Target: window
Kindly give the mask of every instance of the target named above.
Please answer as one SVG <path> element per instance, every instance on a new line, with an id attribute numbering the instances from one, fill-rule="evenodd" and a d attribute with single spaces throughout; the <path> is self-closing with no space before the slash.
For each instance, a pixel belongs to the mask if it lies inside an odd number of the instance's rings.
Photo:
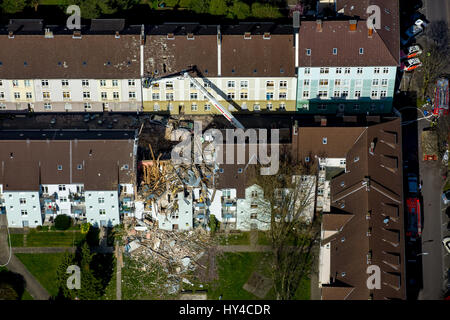
<path id="1" fill-rule="evenodd" d="M 274 89 L 274 81 L 268 80 L 270 81 L 266 81 L 266 88 L 272 89 L 273 87 Z"/>
<path id="2" fill-rule="evenodd" d="M 82 164 L 78 164 L 77 166 L 77 170 L 82 170 L 83 166 Z"/>
<path id="3" fill-rule="evenodd" d="M 386 90 L 382 90 L 380 93 L 380 98 L 385 98 L 387 95 L 387 91 Z"/>
<path id="4" fill-rule="evenodd" d="M 0 86 L 3 86 L 3 82 L 4 81 L 0 80 Z"/>
<path id="5" fill-rule="evenodd" d="M 341 84 L 341 79 L 335 79 L 335 84 L 334 82 L 335 86 L 340 86 Z"/>
<path id="6" fill-rule="evenodd" d="M 337 55 L 338 49 L 337 48 L 333 48 L 333 52 L 332 50 L 333 54 L 333 55 Z"/>
<path id="7" fill-rule="evenodd" d="M 136 97 L 136 93 L 134 91 L 130 91 L 129 94 L 129 99 L 135 99 Z"/>
<path id="8" fill-rule="evenodd" d="M 90 103 L 84 103 L 84 107 L 85 111 L 90 110 L 92 109 L 90 108 L 92 108 Z"/>
<path id="9" fill-rule="evenodd" d="M 90 99 L 90 92 L 83 92 L 83 98 L 86 99 Z"/>
<path id="10" fill-rule="evenodd" d="M 305 162 L 309 162 L 310 160 L 310 158 L 309 157 L 305 157 Z"/>
<path id="11" fill-rule="evenodd" d="M 106 210 L 104 209 L 99 209 L 99 215 L 106 215 Z"/>
<path id="12" fill-rule="evenodd" d="M 287 98 L 287 94 L 284 92 L 280 92 L 279 95 L 279 99 L 281 100 L 285 100 Z"/>
<path id="13" fill-rule="evenodd" d="M 385 68 L 387 67 L 383 68 L 383 74 L 388 74 L 389 72 L 389 68 Z"/>
<path id="14" fill-rule="evenodd" d="M 117 100 L 118 98 L 119 100 L 119 92 L 113 92 L 113 99 Z"/>
<path id="15" fill-rule="evenodd" d="M 190 100 L 197 100 L 198 98 L 198 94 L 195 92 L 191 92 L 190 95 Z"/>
<path id="16" fill-rule="evenodd" d="M 4 99 L 5 97 L 5 96 L 4 92 L 0 92 L 0 99 Z"/>
<path id="17" fill-rule="evenodd" d="M 342 68 L 336 68 L 336 74 L 341 74 L 342 72 Z"/>
<path id="18" fill-rule="evenodd" d="M 303 91 L 303 98 L 309 98 L 310 94 L 310 92 L 308 91 Z"/>
<path id="19" fill-rule="evenodd" d="M 128 82 L 128 86 L 135 86 L 135 80 L 133 79 L 129 79 Z"/>
<path id="20" fill-rule="evenodd" d="M 27 211 L 28 210 L 21 210 L 21 214 L 22 216 L 26 216 L 28 214 Z"/>
<path id="21" fill-rule="evenodd" d="M 191 111 L 197 111 L 198 109 L 198 108 L 197 104 L 192 104 L 191 107 Z"/>
<path id="22" fill-rule="evenodd" d="M 206 111 L 210 111 L 211 109 L 211 105 L 209 104 L 205 104 L 204 107 L 205 112 Z"/>
<path id="23" fill-rule="evenodd" d="M 62 165 L 58 165 L 57 168 L 58 171 L 61 171 L 63 169 Z"/>
<path id="24" fill-rule="evenodd" d="M 20 198 L 19 201 L 21 205 L 27 204 L 26 203 L 26 199 L 24 198 Z"/>
<path id="25" fill-rule="evenodd" d="M 103 204 L 105 201 L 106 200 L 102 197 L 100 197 L 99 199 L 98 197 L 98 202 L 99 204 Z"/>
<path id="26" fill-rule="evenodd" d="M 248 93 L 246 92 L 240 92 L 240 99 L 243 100 L 247 100 L 248 98 Z"/>
<path id="27" fill-rule="evenodd" d="M 318 97 L 321 98 L 327 98 L 328 96 L 328 91 L 319 91 L 318 93 Z"/>
<path id="28" fill-rule="evenodd" d="M 307 75 L 311 74 L 310 73 L 310 68 L 305 68 L 304 70 L 304 74 Z"/>
<path id="29" fill-rule="evenodd" d="M 282 89 L 286 89 L 287 87 L 287 81 L 283 80 L 282 79 L 279 83 L 280 90 L 282 87 Z"/>
<path id="30" fill-rule="evenodd" d="M 14 92 L 14 98 L 16 99 L 20 99 L 20 93 L 18 92 Z"/>
<path id="31" fill-rule="evenodd" d="M 70 92 L 63 92 L 63 99 L 70 99 Z"/>
<path id="32" fill-rule="evenodd" d="M 318 110 L 323 110 L 321 111 L 326 110 L 327 110 L 327 106 L 325 104 L 321 104 L 319 105 L 318 106 Z"/>
<path id="33" fill-rule="evenodd" d="M 240 83 L 240 87 L 243 88 L 248 88 L 248 81 L 246 80 L 241 80 Z"/>
<path id="34" fill-rule="evenodd" d="M 349 67 L 345 68 L 344 73 L 346 74 L 350 74 L 351 68 L 347 68 Z"/>
<path id="35" fill-rule="evenodd" d="M 260 105 L 258 104 L 254 104 L 254 110 L 256 111 L 260 111 Z"/>
<path id="36" fill-rule="evenodd" d="M 279 108 L 280 111 L 285 111 L 286 109 L 286 104 L 284 103 L 280 103 Z"/>
<path id="37" fill-rule="evenodd" d="M 41 83 L 42 87 L 48 87 L 48 80 L 41 80 Z"/>
<path id="38" fill-rule="evenodd" d="M 106 80 L 100 80 L 100 86 L 106 86 Z"/>
<path id="39" fill-rule="evenodd" d="M 311 55 L 311 49 L 307 48 L 306 51 L 306 55 L 309 56 Z"/>
<path id="40" fill-rule="evenodd" d="M 377 98 L 378 94 L 378 91 L 372 91 L 371 94 L 372 99 L 373 98 Z"/>
<path id="41" fill-rule="evenodd" d="M 44 110 L 52 110 L 52 107 L 50 103 L 44 103 Z"/>
<path id="42" fill-rule="evenodd" d="M 88 87 L 89 85 L 89 80 L 82 80 L 82 86 L 84 87 Z"/>
<path id="43" fill-rule="evenodd" d="M 173 101 L 174 99 L 174 94 L 172 93 L 166 93 L 166 100 L 169 101 Z"/>
<path id="44" fill-rule="evenodd" d="M 43 92 L 43 99 L 50 99 L 50 93 L 48 92 Z"/>
<path id="45" fill-rule="evenodd" d="M 383 86 L 387 86 L 388 84 L 388 79 L 382 79 L 381 84 Z"/>
<path id="46" fill-rule="evenodd" d="M 272 103 L 268 103 L 266 106 L 267 110 L 272 111 L 273 109 L 273 104 Z"/>
<path id="47" fill-rule="evenodd" d="M 328 67 L 326 68 L 322 67 L 321 69 L 320 67 L 320 73 L 323 74 L 328 74 L 329 72 L 329 68 Z"/>
<path id="48" fill-rule="evenodd" d="M 27 88 L 28 87 L 31 85 L 30 80 L 24 80 L 24 84 Z"/>
<path id="49" fill-rule="evenodd" d="M 372 82 L 372 86 L 378 86 L 379 84 L 379 80 L 377 79 L 373 79 Z"/>
<path id="50" fill-rule="evenodd" d="M 228 81 L 227 82 L 227 87 L 230 88 L 235 88 L 235 81 L 231 80 L 230 80 Z"/>
<path id="51" fill-rule="evenodd" d="M 334 97 L 335 98 L 336 98 L 340 97 L 340 91 L 339 90 L 335 90 L 333 95 Z"/>
<path id="52" fill-rule="evenodd" d="M 324 137 L 322 140 L 323 145 L 324 144 L 327 144 L 327 137 Z"/>
<path id="53" fill-rule="evenodd" d="M 380 68 L 379 67 L 375 67 L 374 69 L 374 73 L 377 74 L 381 73 L 380 72 Z"/>
<path id="54" fill-rule="evenodd" d="M 358 162 L 360 158 L 358 157 L 360 156 L 356 156 L 355 158 L 354 156 L 354 162 Z"/>
<path id="55" fill-rule="evenodd" d="M 355 104 L 353 107 L 354 112 L 355 111 L 359 111 L 360 109 L 360 108 L 359 104 Z"/>
<path id="56" fill-rule="evenodd" d="M 107 98 L 107 92 L 101 92 L 101 98 L 102 100 L 106 100 Z"/>
<path id="57" fill-rule="evenodd" d="M 319 81 L 319 85 L 322 86 L 328 86 L 328 79 L 320 79 Z"/>
<path id="58" fill-rule="evenodd" d="M 67 197 L 63 196 L 59 198 L 59 202 L 67 202 Z"/>
<path id="59" fill-rule="evenodd" d="M 357 79 L 355 82 L 355 86 L 360 87 L 363 85 L 363 80 L 361 79 Z"/>
<path id="60" fill-rule="evenodd" d="M 62 87 L 63 86 L 69 86 L 69 81 L 67 80 L 61 80 Z"/>
<path id="61" fill-rule="evenodd" d="M 309 87 L 310 85 L 310 79 L 305 79 L 303 83 L 303 84 L 305 87 Z"/>
<path id="62" fill-rule="evenodd" d="M 362 74 L 363 72 L 363 68 L 359 67 L 357 69 L 357 74 Z"/>
<path id="63" fill-rule="evenodd" d="M 118 80 L 112 80 L 112 86 L 118 86 Z"/>
<path id="64" fill-rule="evenodd" d="M 343 90 L 341 94 L 342 99 L 343 98 L 347 98 L 348 96 L 348 90 Z"/>
<path id="65" fill-rule="evenodd" d="M 152 93 L 152 100 L 159 100 L 160 98 L 160 97 L 159 93 Z"/>
<path id="66" fill-rule="evenodd" d="M 273 92 L 266 92 L 266 100 L 272 100 L 274 96 Z"/>
<path id="67" fill-rule="evenodd" d="M 361 96 L 361 90 L 356 90 L 355 93 L 354 97 L 356 98 L 360 98 Z"/>
<path id="68" fill-rule="evenodd" d="M 362 54 L 360 55 L 364 54 L 364 48 L 359 48 L 359 54 Z"/>
<path id="69" fill-rule="evenodd" d="M 173 82 L 171 81 L 167 81 L 165 85 L 166 89 L 168 89 L 172 90 L 173 88 Z"/>
<path id="70" fill-rule="evenodd" d="M 228 92 L 227 94 L 227 98 L 228 100 L 232 100 L 235 99 L 235 93 L 233 92 Z"/>

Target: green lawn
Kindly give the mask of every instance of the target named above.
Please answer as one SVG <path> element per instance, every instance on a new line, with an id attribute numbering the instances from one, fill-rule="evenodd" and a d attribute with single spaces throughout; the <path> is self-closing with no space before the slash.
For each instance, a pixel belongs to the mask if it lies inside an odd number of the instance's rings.
<path id="1" fill-rule="evenodd" d="M 62 260 L 64 253 L 47 253 L 43 254 L 15 254 L 18 258 L 36 278 L 43 287 L 48 291 L 50 295 L 55 296 L 58 291 L 56 271 Z"/>
<path id="2" fill-rule="evenodd" d="M 224 300 L 250 300 L 259 299 L 258 297 L 243 289 L 243 285 L 247 282 L 253 272 L 255 271 L 270 278 L 270 267 L 271 253 L 249 253 L 225 253 L 220 257 L 218 257 L 218 269 L 219 279 L 209 285 L 208 299 L 218 299 L 221 294 Z M 295 300 L 310 300 L 310 279 L 303 279 L 301 282 L 295 295 Z M 263 299 L 275 299 L 275 292 L 272 287 Z"/>
<path id="3" fill-rule="evenodd" d="M 27 247 L 71 247 L 72 245 L 76 245 L 82 241 L 86 237 L 80 232 L 53 232 L 39 231 L 31 230 L 27 237 Z"/>
<path id="4" fill-rule="evenodd" d="M 271 245 L 271 240 L 269 232 L 259 231 L 258 232 L 258 245 Z"/>
<path id="5" fill-rule="evenodd" d="M 22 234 L 10 234 L 11 246 L 14 247 L 23 247 L 23 239 L 24 235 Z"/>
<path id="6" fill-rule="evenodd" d="M 34 300 L 32 296 L 29 294 L 27 290 L 25 290 L 22 296 L 22 299 L 20 300 Z"/>
<path id="7" fill-rule="evenodd" d="M 116 265 L 116 261 L 114 258 L 114 266 L 112 276 L 108 285 L 105 289 L 105 293 L 102 298 L 102 300 L 116 300 L 116 273 L 117 267 L 116 269 L 117 263 Z"/>
<path id="8" fill-rule="evenodd" d="M 242 232 L 240 233 L 231 233 L 226 236 L 224 235 L 220 235 L 218 236 L 219 242 L 221 245 L 249 245 L 250 243 L 249 232 Z"/>

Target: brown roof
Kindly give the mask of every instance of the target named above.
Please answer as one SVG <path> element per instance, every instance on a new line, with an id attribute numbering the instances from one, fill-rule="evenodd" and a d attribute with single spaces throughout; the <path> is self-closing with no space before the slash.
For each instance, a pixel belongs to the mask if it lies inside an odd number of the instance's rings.
<path id="1" fill-rule="evenodd" d="M 390 66 L 397 65 L 398 57 L 392 55 L 385 43 L 381 37 L 381 33 L 374 32 L 370 38 L 368 35 L 368 29 L 365 21 L 358 21 L 356 31 L 350 31 L 350 26 L 349 21 L 322 21 L 322 32 L 316 31 L 317 25 L 317 21 L 302 21 L 299 33 L 299 66 L 304 67 L 314 67 L 377 66 Z M 306 55 L 306 49 L 311 49 L 311 55 Z M 337 48 L 337 54 L 333 54 L 333 48 Z M 363 54 L 358 53 L 360 48 L 364 50 Z"/>
<path id="2" fill-rule="evenodd" d="M 349 287 L 328 287 L 324 286 L 321 293 L 323 301 L 324 300 L 346 300 L 350 294 L 351 294 L 354 289 L 355 288 Z"/>
<path id="3" fill-rule="evenodd" d="M 251 39 L 244 39 L 244 34 L 239 35 L 222 35 L 222 76 L 229 77 L 238 77 L 242 76 L 251 77 L 289 77 L 295 75 L 295 55 L 293 36 L 292 34 L 274 34 L 270 35 L 270 39 L 264 39 L 264 35 L 251 35 Z"/>
<path id="4" fill-rule="evenodd" d="M 314 161 L 315 157 L 341 158 L 345 158 L 347 153 L 365 129 L 364 127 L 299 127 L 297 131 L 297 135 L 293 134 L 292 143 L 292 155 L 295 161 L 304 161 L 305 157 L 310 157 L 311 161 Z M 327 144 L 323 144 L 323 138 L 327 138 Z"/>
<path id="5" fill-rule="evenodd" d="M 0 184 L 4 185 L 4 190 L 17 191 L 38 191 L 41 184 L 84 184 L 86 190 L 116 190 L 118 183 L 133 183 L 134 163 L 133 150 L 134 140 L 16 140 L 0 140 Z M 128 169 L 124 169 L 123 165 L 128 165 Z"/>
<path id="6" fill-rule="evenodd" d="M 156 72 L 158 76 L 162 76 L 180 72 L 185 69 L 187 69 L 191 66 L 197 66 L 198 70 L 205 76 L 217 76 L 217 35 L 195 35 L 192 40 L 188 39 L 187 35 L 174 35 L 172 40 L 167 38 L 167 34 L 164 35 L 147 35 L 144 54 L 144 70 L 145 74 L 151 74 Z"/>
<path id="7" fill-rule="evenodd" d="M 322 217 L 322 229 L 328 231 L 340 231 L 353 216 L 354 215 L 348 214 L 323 214 Z"/>
<path id="8" fill-rule="evenodd" d="M 0 35 L 0 62 L 0 78 L 7 79 L 80 79 L 84 78 L 91 79 L 139 78 L 139 35 L 121 35 L 118 39 L 113 35 L 82 35 L 82 39 L 73 39 L 71 35 L 56 35 L 52 38 L 44 38 L 44 35 L 15 35 L 13 39 L 9 39 L 7 35 Z"/>
<path id="9" fill-rule="evenodd" d="M 348 299 L 368 299 L 372 292 L 374 299 L 406 299 L 405 274 L 403 220 L 403 214 L 401 134 L 401 120 L 397 119 L 369 127 L 347 153 L 347 172 L 333 179 L 331 183 L 331 201 L 332 211 L 336 210 L 354 216 L 343 227 L 341 231 L 331 237 L 331 287 L 338 287 L 347 286 L 355 289 L 348 295 Z M 371 291 L 366 287 L 368 265 L 378 265 L 381 270 L 381 289 Z M 372 155 L 369 150 L 372 142 L 376 143 Z M 383 221 L 388 218 L 387 224 Z"/>

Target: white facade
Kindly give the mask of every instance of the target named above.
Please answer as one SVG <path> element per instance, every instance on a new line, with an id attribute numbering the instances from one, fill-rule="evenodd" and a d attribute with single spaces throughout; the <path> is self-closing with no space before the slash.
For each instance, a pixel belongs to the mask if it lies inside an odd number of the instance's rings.
<path id="1" fill-rule="evenodd" d="M 177 194 L 177 198 L 172 201 L 177 204 L 178 209 L 174 210 L 170 213 L 161 211 L 156 204 L 152 206 L 153 212 L 153 216 L 157 219 L 159 228 L 165 230 L 172 231 L 180 231 L 189 230 L 193 228 L 193 205 L 191 197 L 184 197 L 183 191 Z"/>
<path id="2" fill-rule="evenodd" d="M 8 224 L 9 227 L 14 228 L 33 227 L 32 228 L 42 225 L 42 216 L 38 191 L 7 191 L 3 193 L 4 205 L 6 209 Z"/>
<path id="3" fill-rule="evenodd" d="M 87 222 L 94 226 L 101 227 L 105 226 L 110 227 L 114 226 L 120 223 L 119 202 L 118 191 L 93 191 L 85 190 L 85 198 L 86 214 Z"/>
<path id="4" fill-rule="evenodd" d="M 270 205 L 268 201 L 264 199 L 263 189 L 257 185 L 253 185 L 245 189 L 245 199 L 237 199 L 237 230 L 248 231 L 252 229 L 265 230 L 269 230 L 271 218 Z"/>

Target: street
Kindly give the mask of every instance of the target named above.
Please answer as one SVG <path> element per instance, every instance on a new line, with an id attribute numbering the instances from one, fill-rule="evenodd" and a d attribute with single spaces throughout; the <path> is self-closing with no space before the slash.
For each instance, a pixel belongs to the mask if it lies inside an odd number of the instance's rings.
<path id="1" fill-rule="evenodd" d="M 442 21 L 440 20 L 446 21 L 449 26 L 450 18 L 450 1 L 446 0 L 423 0 L 424 5 L 421 11 L 425 14 L 426 18 L 431 22 Z"/>

